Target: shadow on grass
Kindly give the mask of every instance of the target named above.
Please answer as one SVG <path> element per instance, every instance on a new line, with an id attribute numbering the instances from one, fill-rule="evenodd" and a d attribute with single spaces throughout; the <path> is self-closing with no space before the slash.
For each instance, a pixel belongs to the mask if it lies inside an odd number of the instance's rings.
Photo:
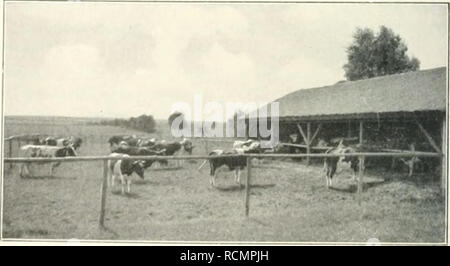
<path id="1" fill-rule="evenodd" d="M 112 237 L 110 238 L 115 239 L 119 237 L 119 235 L 117 233 L 110 228 L 106 226 L 100 226 L 100 231 L 112 235 Z"/>
<path id="2" fill-rule="evenodd" d="M 225 187 L 216 187 L 217 190 L 224 191 L 238 191 L 243 190 L 245 189 L 245 185 L 240 184 L 242 185 L 238 186 L 240 185 L 233 185 Z M 276 185 L 274 184 L 254 184 L 249 186 L 251 187 L 249 188 L 266 188 L 273 187 Z"/>
<path id="3" fill-rule="evenodd" d="M 269 169 L 285 169 L 287 168 L 280 166 L 275 165 L 277 164 L 261 164 L 259 165 L 252 165 L 252 168 Z"/>
<path id="4" fill-rule="evenodd" d="M 126 194 L 122 194 L 120 190 L 115 190 L 117 191 L 111 191 L 111 192 L 113 195 L 125 197 L 125 198 L 136 199 L 140 198 L 140 197 L 137 193 L 131 192 L 130 193 L 126 192 L 124 193 Z"/>
<path id="5" fill-rule="evenodd" d="M 148 170 L 150 171 L 174 171 L 178 170 L 183 169 L 183 168 L 179 166 L 177 167 L 173 167 L 157 168 L 152 168 Z"/>
<path id="6" fill-rule="evenodd" d="M 387 179 L 379 181 L 364 182 L 362 185 L 362 191 L 364 192 L 371 188 L 387 184 L 392 182 L 392 179 Z M 330 186 L 330 190 L 332 190 L 345 193 L 356 193 L 357 191 L 357 184 L 351 184 L 345 188 L 331 187 Z"/>
<path id="7" fill-rule="evenodd" d="M 75 177 L 69 177 L 53 176 L 45 175 L 43 176 L 23 176 L 19 177 L 22 179 L 37 180 L 61 180 L 59 179 L 66 180 L 73 180 L 77 178 Z"/>
<path id="8" fill-rule="evenodd" d="M 48 230 L 44 229 L 28 229 L 26 230 L 4 230 L 3 235 L 4 238 L 22 238 L 39 237 L 43 237 L 48 236 L 50 232 Z"/>

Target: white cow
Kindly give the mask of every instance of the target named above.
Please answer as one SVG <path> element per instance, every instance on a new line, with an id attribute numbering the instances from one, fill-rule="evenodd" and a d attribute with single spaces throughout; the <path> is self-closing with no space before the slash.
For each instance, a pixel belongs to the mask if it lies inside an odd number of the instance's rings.
<path id="1" fill-rule="evenodd" d="M 21 151 L 25 153 L 24 156 L 30 158 L 60 158 L 64 157 L 77 156 L 76 152 L 72 145 L 70 145 L 63 147 L 52 146 L 40 145 L 27 145 L 20 147 Z M 29 167 L 31 163 L 23 163 L 20 168 L 20 176 L 24 178 L 24 171 L 27 176 L 32 176 Z M 62 162 L 42 163 L 41 162 L 38 164 L 50 164 L 50 173 L 49 171 L 50 176 L 53 176 L 53 172 L 55 168 L 59 166 Z"/>

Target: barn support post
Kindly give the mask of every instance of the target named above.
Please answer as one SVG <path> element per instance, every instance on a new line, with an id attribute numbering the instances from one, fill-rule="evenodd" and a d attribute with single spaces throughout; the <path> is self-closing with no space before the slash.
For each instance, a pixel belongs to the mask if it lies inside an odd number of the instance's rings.
<path id="1" fill-rule="evenodd" d="M 249 215 L 249 207 L 250 191 L 251 173 L 252 163 L 252 159 L 249 155 L 247 158 L 247 176 L 245 186 L 245 216 L 248 217 Z"/>
<path id="2" fill-rule="evenodd" d="M 99 224 L 102 229 L 104 226 L 105 209 L 106 201 L 107 187 L 108 169 L 108 165 L 107 160 L 103 160 L 103 178 L 101 188 L 101 206 L 100 211 Z"/>
<path id="3" fill-rule="evenodd" d="M 412 177 L 414 170 L 415 161 L 416 157 L 412 157 L 410 160 L 409 166 L 408 164 L 409 170 L 408 177 Z M 410 147 L 411 152 L 414 152 L 415 150 L 415 145 L 416 144 L 412 143 L 411 142 Z"/>
<path id="4" fill-rule="evenodd" d="M 447 148 L 447 127 L 446 129 L 447 124 L 445 118 L 445 116 L 442 122 L 441 136 L 442 134 L 442 151 L 443 157 L 442 155 L 441 169 L 442 173 L 441 174 L 441 193 L 445 198 L 447 186 L 447 156 L 446 152 Z"/>
<path id="5" fill-rule="evenodd" d="M 364 162 L 364 158 L 365 157 L 361 156 L 359 158 L 359 166 L 357 186 L 357 193 L 358 203 L 360 206 L 361 202 L 362 195 L 363 189 L 363 182 L 364 168 L 363 166 Z"/>
<path id="6" fill-rule="evenodd" d="M 307 126 L 306 141 L 307 148 L 306 150 L 307 154 L 309 154 L 311 153 L 311 123 L 309 122 L 308 121 Z M 310 157 L 309 155 L 307 156 L 306 160 L 306 164 L 309 165 L 310 165 Z"/>
<path id="7" fill-rule="evenodd" d="M 248 139 L 249 137 L 249 125 L 250 121 L 248 115 L 246 120 L 245 118 L 246 123 L 245 121 L 245 138 Z"/>
<path id="8" fill-rule="evenodd" d="M 363 121 L 360 121 L 359 126 L 359 144 L 362 145 L 363 145 L 364 139 L 363 140 L 364 132 Z M 364 166 L 364 159 L 363 157 L 362 164 L 362 168 L 364 172 L 365 167 Z"/>
<path id="9" fill-rule="evenodd" d="M 416 118 L 416 123 L 418 126 L 420 130 L 423 134 L 427 140 L 428 142 L 433 148 L 436 152 L 441 153 L 441 150 L 432 137 L 421 124 Z"/>
<path id="10" fill-rule="evenodd" d="M 310 144 L 312 145 L 312 144 L 320 131 L 320 130 L 322 126 L 322 125 L 323 124 L 319 123 L 315 131 L 310 140 Z"/>
<path id="11" fill-rule="evenodd" d="M 348 125 L 348 129 L 347 136 L 349 139 L 352 135 L 351 126 L 351 122 L 349 119 L 347 123 Z"/>
<path id="12" fill-rule="evenodd" d="M 361 156 L 359 158 L 359 166 L 357 190 L 358 198 L 358 203 L 360 206 L 361 202 L 363 186 L 364 168 L 364 158 L 365 157 Z M 359 144 L 363 145 L 363 121 L 360 121 L 359 126 Z"/>

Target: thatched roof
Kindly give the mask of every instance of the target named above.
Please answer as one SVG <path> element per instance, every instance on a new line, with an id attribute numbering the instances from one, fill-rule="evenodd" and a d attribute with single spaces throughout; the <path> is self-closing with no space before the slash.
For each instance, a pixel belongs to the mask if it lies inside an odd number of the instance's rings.
<path id="1" fill-rule="evenodd" d="M 417 112 L 426 111 L 446 111 L 446 77 L 447 71 L 446 67 L 438 68 L 379 77 L 356 81 L 340 82 L 330 86 L 315 88 L 298 90 L 282 97 L 274 101 L 279 103 L 280 119 L 286 118 L 307 119 L 336 119 L 350 117 L 362 117 L 365 115 L 377 115 L 384 114 Z"/>

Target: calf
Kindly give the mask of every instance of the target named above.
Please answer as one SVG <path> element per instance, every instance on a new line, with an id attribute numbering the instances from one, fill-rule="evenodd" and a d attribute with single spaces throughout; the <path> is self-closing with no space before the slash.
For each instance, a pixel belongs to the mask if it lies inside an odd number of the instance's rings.
<path id="1" fill-rule="evenodd" d="M 353 180 L 355 180 L 359 164 L 359 159 L 354 156 L 345 156 L 346 152 L 347 153 L 361 152 L 357 148 L 351 147 L 345 147 L 341 141 L 337 147 L 329 149 L 324 153 L 329 154 L 334 154 L 342 156 L 330 157 L 324 157 L 324 168 L 327 188 L 332 187 L 332 178 L 336 172 L 337 168 L 339 162 L 343 162 L 350 163 L 350 166 L 353 171 Z"/>
<path id="2" fill-rule="evenodd" d="M 70 145 L 64 147 L 60 147 L 41 145 L 26 145 L 21 147 L 21 150 L 25 152 L 25 156 L 31 158 L 60 158 L 64 157 L 77 156 L 75 149 Z M 31 163 L 22 163 L 20 170 L 20 176 L 24 178 L 24 171 L 28 176 L 32 176 L 29 167 Z M 51 162 L 50 165 L 50 176 L 53 176 L 53 172 L 55 168 L 59 166 L 62 162 Z M 47 164 L 45 163 L 39 163 L 42 164 Z"/>
<path id="3" fill-rule="evenodd" d="M 230 171 L 234 170 L 235 178 L 235 182 L 240 185 L 240 170 L 243 170 L 247 163 L 247 158 L 244 156 L 234 156 L 232 157 L 225 157 L 213 158 L 209 159 L 210 169 L 210 184 L 212 187 L 216 187 L 215 181 L 216 179 L 217 169 L 223 166 L 227 166 Z M 209 156 L 220 155 L 232 155 L 243 154 L 236 150 L 228 151 L 218 150 L 214 150 L 208 154 Z"/>
<path id="4" fill-rule="evenodd" d="M 222 166 L 227 166 L 230 171 L 233 170 L 235 171 L 235 182 L 240 185 L 240 170 L 243 170 L 247 164 L 247 157 L 242 155 L 248 153 L 253 153 L 260 146 L 256 144 L 252 144 L 247 147 L 234 149 L 230 151 L 218 150 L 214 150 L 209 153 L 209 156 L 226 155 L 237 155 L 230 157 L 224 157 L 212 158 L 205 160 L 203 164 L 199 167 L 199 171 L 207 161 L 209 161 L 210 167 L 210 185 L 215 188 L 215 181 L 218 167 L 219 168 Z"/>
<path id="5" fill-rule="evenodd" d="M 140 178 L 144 179 L 144 166 L 142 161 L 136 160 L 123 160 L 119 158 L 123 158 L 130 157 L 130 156 L 126 154 L 117 153 L 113 153 L 109 155 L 118 158 L 117 160 L 108 160 L 108 168 L 111 174 L 108 177 L 108 185 L 112 184 L 111 187 L 114 187 L 114 182 L 116 177 L 119 177 L 121 181 L 121 192 L 123 196 L 125 193 L 125 183 L 127 186 L 127 193 L 131 193 L 131 176 L 134 171 Z"/>

